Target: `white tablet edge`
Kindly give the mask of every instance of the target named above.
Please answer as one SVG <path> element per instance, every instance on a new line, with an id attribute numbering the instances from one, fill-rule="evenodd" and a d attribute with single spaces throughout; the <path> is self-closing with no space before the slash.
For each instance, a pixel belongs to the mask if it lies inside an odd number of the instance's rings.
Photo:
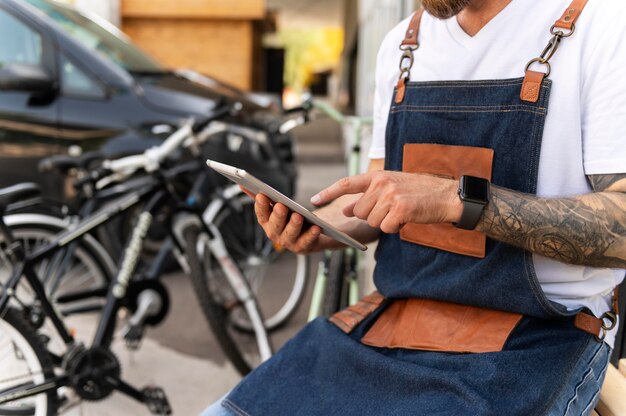
<path id="1" fill-rule="evenodd" d="M 244 170 L 218 162 L 210 160 L 206 162 L 208 166 L 232 181 L 237 183 L 254 193 L 261 193 L 265 195 L 274 202 L 282 203 L 295 212 L 299 213 L 313 224 L 317 225 L 322 229 L 322 233 L 340 242 L 362 251 L 366 251 L 367 247 L 317 216 L 309 210 L 281 193 Z"/>

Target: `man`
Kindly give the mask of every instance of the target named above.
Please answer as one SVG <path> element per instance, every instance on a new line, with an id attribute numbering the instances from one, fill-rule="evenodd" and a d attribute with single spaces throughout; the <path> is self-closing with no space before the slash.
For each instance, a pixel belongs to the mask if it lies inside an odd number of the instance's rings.
<path id="1" fill-rule="evenodd" d="M 374 280 L 380 293 L 329 320 L 316 319 L 268 361 L 241 382 L 220 405 L 213 406 L 206 414 L 278 415 L 379 414 L 577 415 L 589 413 L 596 403 L 616 331 L 614 288 L 622 281 L 626 267 L 626 65 L 626 6 L 621 1 L 577 0 L 423 0 L 424 12 L 402 22 L 387 35 L 378 54 L 374 134 L 369 172 L 337 182 L 310 199 L 321 208 L 316 213 L 364 243 L 380 238 Z M 304 253 L 341 246 L 313 227 L 304 230 L 302 217 L 258 194 L 255 205 L 258 218 L 269 238 L 289 250 Z"/>

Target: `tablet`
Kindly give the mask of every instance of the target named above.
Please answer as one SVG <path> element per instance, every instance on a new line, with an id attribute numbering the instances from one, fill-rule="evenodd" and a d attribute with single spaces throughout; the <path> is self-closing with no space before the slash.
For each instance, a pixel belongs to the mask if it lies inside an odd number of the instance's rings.
<path id="1" fill-rule="evenodd" d="M 304 207 L 242 169 L 210 160 L 206 160 L 208 166 L 229 179 L 254 193 L 260 193 L 267 196 L 271 200 L 276 203 L 281 203 L 288 207 L 291 211 L 301 214 L 309 223 L 317 225 L 321 228 L 323 234 L 340 242 L 352 247 L 363 251 L 367 250 L 367 247 L 330 224 L 326 222 Z"/>

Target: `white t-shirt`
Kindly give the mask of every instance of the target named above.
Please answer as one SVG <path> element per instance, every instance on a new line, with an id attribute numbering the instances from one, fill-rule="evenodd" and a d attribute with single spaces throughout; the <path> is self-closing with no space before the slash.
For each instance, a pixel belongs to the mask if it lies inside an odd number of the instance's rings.
<path id="1" fill-rule="evenodd" d="M 541 151 L 537 195 L 545 197 L 565 197 L 593 192 L 585 175 L 626 173 L 626 2 L 622 0 L 590 0 L 577 21 L 575 35 L 564 39 L 551 61 L 552 71 L 550 78 L 553 82 Z M 455 19 L 439 20 L 424 12 L 419 35 L 420 48 L 415 52 L 415 61 L 411 73 L 411 81 L 484 80 L 523 77 L 525 64 L 540 54 L 550 38 L 549 29 L 565 10 L 572 0 L 514 0 L 474 36 L 467 35 Z M 568 265 L 534 254 L 533 259 L 539 281 L 548 298 L 571 309 L 586 306 L 598 316 L 610 309 L 610 290 L 622 281 L 625 271 Z M 382 43 L 377 59 L 373 138 L 369 154 L 370 159 L 382 159 L 385 154 L 385 131 L 394 87 L 399 76 L 400 44 L 408 27 L 410 16 L 390 31 Z M 615 331 L 606 339 L 612 346 L 615 335 Z"/>

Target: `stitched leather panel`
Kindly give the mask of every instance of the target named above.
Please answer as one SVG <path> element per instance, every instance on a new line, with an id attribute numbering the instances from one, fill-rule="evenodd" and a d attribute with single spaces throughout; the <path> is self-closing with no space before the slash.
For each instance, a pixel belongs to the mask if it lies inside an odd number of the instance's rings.
<path id="1" fill-rule="evenodd" d="M 463 175 L 470 175 L 491 180 L 492 165 L 494 153 L 492 149 L 463 146 L 455 146 L 431 144 L 405 144 L 403 150 L 403 172 L 422 173 L 459 179 Z M 400 232 L 400 236 L 402 240 L 459 254 L 481 258 L 485 257 L 486 243 L 486 237 L 482 232 L 459 229 L 450 224 L 411 224 L 404 225 Z"/>
<path id="2" fill-rule="evenodd" d="M 334 324 L 345 333 L 349 333 L 360 323 L 378 308 L 382 304 L 385 299 L 379 292 L 374 292 L 366 296 L 354 305 L 336 313 L 328 320 Z"/>
<path id="3" fill-rule="evenodd" d="M 520 95 L 521 100 L 524 101 L 535 103 L 537 102 L 540 96 L 542 83 L 546 73 L 528 70 L 527 69 L 524 79 L 521 90 Z"/>
<path id="4" fill-rule="evenodd" d="M 403 101 L 405 96 L 406 88 L 406 78 L 400 78 L 398 81 L 396 89 L 395 103 L 400 105 Z"/>
<path id="5" fill-rule="evenodd" d="M 384 348 L 398 348 L 446 352 L 479 353 L 501 351 L 510 334 L 522 318 L 522 314 L 498 311 L 426 299 L 395 300 L 381 315 L 362 339 L 363 344 Z"/>

